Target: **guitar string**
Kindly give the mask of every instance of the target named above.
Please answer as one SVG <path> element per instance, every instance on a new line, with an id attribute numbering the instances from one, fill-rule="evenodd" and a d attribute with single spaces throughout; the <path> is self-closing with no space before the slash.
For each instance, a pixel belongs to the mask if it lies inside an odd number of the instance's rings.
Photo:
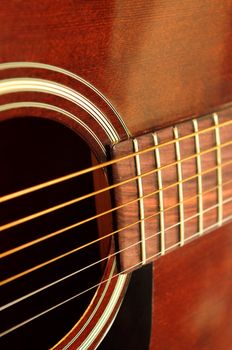
<path id="1" fill-rule="evenodd" d="M 76 223 L 73 224 L 51 233 L 32 241 L 26 243 L 22 245 L 0 254 L 0 258 L 7 256 L 18 251 L 39 243 L 45 240 L 53 237 L 72 229 L 90 221 L 98 218 L 129 205 L 141 199 L 140 198 L 140 197 L 136 199 L 135 200 L 124 203 L 121 205 L 113 208 L 107 211 L 100 213 Z M 152 192 L 146 195 L 147 197 L 169 188 L 170 187 L 166 187 L 161 190 L 160 189 L 154 192 Z M 223 147 L 228 146 L 228 142 L 221 145 L 221 147 Z M 182 182 L 178 182 L 171 185 L 169 186 L 174 186 L 179 184 Z M 213 147 L 213 149 L 220 147 L 218 145 L 217 147 Z M 199 175 L 201 174 L 196 174 L 196 178 Z M 206 151 L 208 152 L 212 150 L 212 149 L 208 150 Z M 232 142 L 231 140 L 229 143 L 230 145 Z M 194 156 L 196 157 L 199 155 L 197 154 Z M 206 153 L 206 152 L 202 151 L 204 152 L 200 154 Z M 191 159 L 194 158 L 191 155 Z M 158 168 L 159 171 L 162 168 Z M 8 228 L 4 228 L 5 231 Z M 183 159 L 183 161 L 185 160 L 187 159 Z"/>
<path id="2" fill-rule="evenodd" d="M 93 171 L 98 170 L 117 163 L 145 153 L 157 149 L 170 145 L 178 141 L 178 142 L 186 140 L 196 136 L 196 135 L 200 135 L 207 132 L 213 131 L 218 128 L 224 127 L 232 124 L 231 120 L 225 122 L 219 123 L 216 127 L 215 125 L 181 137 L 177 139 L 173 139 L 164 143 L 157 145 L 152 146 L 140 151 L 131 153 L 131 154 L 124 156 L 96 165 L 90 167 L 55 179 L 50 180 L 40 184 L 32 186 L 28 188 L 14 192 L 15 193 L 8 194 L 0 197 L 0 203 L 4 202 L 35 191 L 54 185 L 59 183 L 85 174 Z"/>
<path id="3" fill-rule="evenodd" d="M 121 231 L 132 226 L 141 221 L 142 220 L 139 220 L 135 223 L 133 223 L 110 233 L 99 238 L 93 241 L 91 241 L 85 244 L 67 252 L 53 258 L 35 266 L 10 277 L 9 277 L 4 280 L 0 281 L 0 286 L 4 285 L 12 281 L 24 276 L 52 263 L 59 260 L 64 258 L 67 256 L 87 247 L 102 240 L 112 236 Z M 163 211 L 159 211 L 159 212 L 153 214 L 146 218 L 145 217 L 146 221 L 147 219 L 155 216 L 160 214 Z M 179 201 L 178 203 L 171 207 L 165 209 L 164 212 L 180 205 Z M 189 197 L 188 199 L 183 202 L 185 202 L 192 199 L 192 197 Z M 197 198 L 200 194 L 198 194 L 193 198 Z M 221 167 L 225 165 L 225 163 L 220 165 Z M 206 191 L 205 192 L 210 192 L 213 189 Z M 223 184 L 224 185 L 227 183 Z"/>
<path id="4" fill-rule="evenodd" d="M 61 229 L 53 232 L 34 240 L 28 242 L 21 245 L 8 250 L 0 254 L 0 259 L 10 255 L 19 251 L 40 243 L 46 240 L 61 234 L 86 223 L 90 221 L 98 218 L 130 205 L 131 204 L 136 202 L 140 200 L 141 199 L 140 197 L 128 202 L 101 213 L 68 226 Z M 179 184 L 179 183 L 183 183 L 191 180 L 196 178 L 200 175 L 205 175 L 205 174 L 217 169 L 219 166 L 223 167 L 228 165 L 231 164 L 231 161 L 221 164 L 217 165 L 217 166 L 200 173 L 198 173 L 188 178 L 182 180 L 178 182 L 165 187 L 161 190 L 156 190 L 147 194 L 143 196 L 143 198 L 147 198 L 160 192 L 171 188 Z M 97 241 L 92 241 L 94 242 L 89 242 L 89 245 L 96 242 Z M 159 212 L 158 211 L 157 215 L 161 213 Z M 111 234 L 108 235 L 104 237 L 107 237 Z"/>
<path id="5" fill-rule="evenodd" d="M 0 232 L 40 217 L 42 216 L 71 205 L 91 197 L 123 185 L 134 180 L 136 180 L 163 170 L 169 167 L 195 158 L 199 156 L 204 155 L 208 153 L 231 145 L 232 141 L 229 141 L 224 143 L 203 151 L 177 161 L 173 163 L 168 164 L 159 168 L 156 168 L 152 170 L 128 179 L 118 183 L 112 185 L 91 193 L 57 205 L 38 212 L 22 218 L 16 220 L 0 226 Z M 87 218 L 85 222 L 95 219 L 99 217 L 110 213 L 111 212 L 121 208 L 132 203 L 132 201 L 125 203 L 118 207 L 113 208 L 109 211 L 103 212 L 93 217 Z M 179 184 L 182 182 L 180 181 L 175 184 Z"/>
<path id="6" fill-rule="evenodd" d="M 169 164 L 172 165 L 174 164 Z M 183 159 L 183 161 L 184 161 L 184 160 Z"/>
<path id="7" fill-rule="evenodd" d="M 4 305 L 0 306 L 0 312 L 34 295 L 67 279 L 90 268 L 123 252 L 129 249 L 134 247 L 143 241 L 140 240 L 132 244 L 127 247 L 117 251 L 115 253 L 107 255 L 106 257 L 96 261 L 84 267 L 65 276 L 46 285 L 19 298 Z M 201 214 L 199 212 L 195 214 L 186 218 L 183 222 L 185 223 L 195 218 Z M 213 209 L 217 208 L 220 204 L 216 204 L 202 211 L 202 215 Z M 170 226 L 165 229 L 165 234 L 171 229 L 177 227 L 180 223 L 180 221 Z M 161 231 L 160 231 L 145 238 L 145 242 L 161 234 Z M 216 186 L 202 193 L 202 195 L 216 190 L 220 186 Z M 150 216 L 145 217 L 143 221 L 147 221 L 158 214 L 157 213 Z M 223 204 L 226 204 L 232 200 L 232 197 L 224 200 Z M 140 220 L 131 224 L 124 228 L 130 227 L 140 222 Z M 232 182 L 232 179 L 223 184 L 225 186 Z M 190 198 L 193 199 L 198 198 L 195 196 Z M 173 208 L 174 207 L 167 208 L 166 211 Z M 200 233 L 197 231 L 196 235 Z M 187 238 L 184 240 L 186 241 L 189 239 Z M 178 203 L 175 207 L 179 205 Z M 161 254 L 161 250 L 159 253 Z"/>
<path id="8" fill-rule="evenodd" d="M 140 262 L 127 269 L 110 277 L 79 293 L 49 308 L 34 316 L 33 316 L 26 320 L 2 332 L 0 335 L 2 337 L 23 326 L 46 314 L 46 313 L 50 312 L 59 307 L 77 298 L 87 292 L 93 289 L 97 288 L 110 280 L 112 281 L 115 278 L 124 273 L 130 272 L 133 269 L 141 265 L 141 262 Z M 211 230 L 214 228 L 219 227 L 218 221 L 217 223 L 213 224 L 209 227 L 208 226 L 207 231 Z M 167 248 L 166 251 L 170 250 L 176 247 L 177 246 L 179 246 L 180 242 L 178 242 Z M 232 215 L 221 221 L 221 224 L 224 224 L 228 221 L 232 219 Z M 150 257 L 150 259 L 153 259 L 161 254 L 161 252 L 159 252 Z M 189 240 L 193 238 L 198 235 L 200 234 L 198 233 L 195 234 L 189 237 L 185 240 Z M 230 200 L 231 202 L 232 198 L 231 196 Z M 213 207 L 217 207 L 219 205 L 217 205 Z"/>

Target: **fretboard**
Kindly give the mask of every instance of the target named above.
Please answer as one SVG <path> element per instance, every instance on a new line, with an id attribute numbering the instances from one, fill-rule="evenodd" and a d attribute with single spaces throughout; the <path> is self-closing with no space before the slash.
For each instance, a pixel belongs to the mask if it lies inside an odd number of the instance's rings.
<path id="1" fill-rule="evenodd" d="M 114 192 L 116 212 L 115 218 L 116 223 L 118 254 L 120 262 L 120 270 L 126 272 L 140 267 L 173 250 L 183 246 L 187 243 L 219 227 L 232 219 L 232 108 L 228 108 L 222 111 L 200 118 L 194 119 L 122 142 L 114 146 L 112 150 L 113 158 L 119 159 L 128 155 L 126 159 L 118 161 L 113 167 L 113 182 L 118 185 Z"/>

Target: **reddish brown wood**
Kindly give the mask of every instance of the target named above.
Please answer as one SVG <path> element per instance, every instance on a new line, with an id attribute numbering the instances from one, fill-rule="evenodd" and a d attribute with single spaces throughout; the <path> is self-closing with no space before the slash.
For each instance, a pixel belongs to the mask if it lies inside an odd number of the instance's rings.
<path id="1" fill-rule="evenodd" d="M 230 0 L 200 0 L 180 1 L 170 0 L 148 1 L 141 0 L 131 1 L 66 1 L 2 0 L 0 7 L 0 62 L 19 61 L 41 62 L 65 68 L 85 78 L 104 93 L 119 111 L 128 125 L 132 135 L 139 134 L 158 127 L 172 124 L 176 121 L 208 113 L 232 100 L 232 92 L 231 77 L 232 73 L 231 58 L 232 35 L 231 18 L 232 8 Z M 97 105 L 114 124 L 121 138 L 127 138 L 126 134 L 114 114 L 96 94 L 70 78 L 47 70 L 31 69 L 14 69 L 0 72 L 0 77 L 4 79 L 25 76 L 54 80 L 81 92 Z M 54 104 L 77 115 L 93 129 L 104 144 L 111 143 L 103 130 L 83 111 L 62 98 L 32 92 L 0 97 L 0 104 L 17 101 L 30 100 Z M 5 118 L 30 115 L 51 118 L 66 124 L 73 129 L 86 140 L 99 160 L 104 161 L 105 157 L 94 139 L 87 135 L 84 130 L 57 112 L 46 110 L 42 108 L 22 108 L 3 113 Z M 228 321 L 232 317 L 228 312 Z"/>
<path id="2" fill-rule="evenodd" d="M 184 122 L 176 125 L 179 139 L 187 137 L 179 142 L 181 164 L 182 184 L 178 184 L 179 180 L 177 164 L 176 142 L 168 143 L 174 140 L 173 127 L 162 129 L 157 132 L 158 142 L 161 146 L 158 148 L 161 170 L 163 202 L 164 212 L 160 212 L 161 204 L 158 193 L 159 189 L 156 169 L 157 169 L 156 159 L 154 150 L 139 155 L 141 174 L 152 173 L 141 177 L 143 196 L 146 255 L 147 263 L 159 257 L 161 252 L 162 248 L 167 252 L 173 249 L 179 248 L 181 239 L 181 224 L 184 228 L 184 244 L 195 238 L 200 229 L 200 209 L 199 202 L 200 192 L 198 188 L 199 175 L 202 181 L 203 229 L 206 233 L 210 226 L 215 228 L 219 219 L 218 206 L 222 206 L 224 220 L 232 215 L 231 187 L 231 177 L 232 165 L 231 158 L 232 144 L 222 147 L 226 143 L 231 142 L 232 124 L 219 128 L 220 132 L 220 150 L 222 161 L 222 201 L 231 200 L 225 204 L 220 204 L 218 189 L 219 182 L 217 165 L 217 161 L 215 122 L 212 115 L 197 119 L 200 151 L 201 170 L 197 169 L 196 145 L 197 141 L 194 136 L 188 136 L 194 133 L 193 121 Z M 130 158 L 120 161 L 113 165 L 113 173 L 114 183 L 118 184 L 132 178 L 137 178 L 119 186 L 115 187 L 115 205 L 121 207 L 115 213 L 117 223 L 121 270 L 138 269 L 142 263 L 142 236 L 139 197 L 140 197 L 135 158 Z M 128 155 L 134 154 L 132 139 L 113 146 L 112 152 L 115 159 Z M 136 138 L 139 146 L 137 150 L 141 151 L 154 146 L 153 134 L 146 134 Z M 230 108 L 218 113 L 219 124 L 229 123 L 232 109 Z M 165 247 L 161 243 L 161 219 L 162 213 L 164 217 Z M 183 192 L 183 202 L 179 196 L 179 189 L 181 185 Z M 183 217 L 181 217 L 181 205 L 183 205 Z M 202 131 L 210 128 L 214 129 L 202 133 Z"/>
<path id="3" fill-rule="evenodd" d="M 132 133 L 139 133 L 144 130 L 170 123 L 174 120 L 188 118 L 194 115 L 201 115 L 215 109 L 215 107 L 231 101 L 232 89 L 230 81 L 232 72 L 231 61 L 232 30 L 231 25 L 231 2 L 227 0 L 186 1 L 182 0 L 145 1 L 141 0 L 124 2 L 113 0 L 104 2 L 94 1 L 89 2 L 55 1 L 12 1 L 2 0 L 0 11 L 1 34 L 0 39 L 0 61 L 36 61 L 60 66 L 78 74 L 89 81 L 103 92 L 120 112 Z"/>
<path id="4" fill-rule="evenodd" d="M 155 263 L 154 276 L 154 291 L 153 322 L 150 350 L 164 349 L 217 350 L 219 349 L 230 350 L 232 342 L 231 324 L 232 316 L 232 257 L 231 253 L 232 249 L 232 244 L 231 225 L 228 225 L 223 228 L 192 243 L 180 250 L 173 252 L 159 260 Z"/>

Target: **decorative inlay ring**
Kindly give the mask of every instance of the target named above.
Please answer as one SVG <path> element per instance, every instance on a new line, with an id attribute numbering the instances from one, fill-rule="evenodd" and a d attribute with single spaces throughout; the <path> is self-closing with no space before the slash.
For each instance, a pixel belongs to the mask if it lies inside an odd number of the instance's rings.
<path id="1" fill-rule="evenodd" d="M 4 103 L 0 105 L 0 112 L 15 110 L 23 108 L 43 109 L 55 112 L 77 123 L 92 139 L 98 146 L 102 154 L 106 154 L 106 149 L 102 134 L 106 135 L 110 143 L 116 143 L 120 141 L 119 133 L 116 128 L 121 129 L 129 137 L 130 134 L 120 115 L 106 97 L 101 93 L 92 85 L 85 80 L 73 73 L 58 67 L 40 63 L 28 62 L 9 62 L 0 64 L 0 70 L 4 78 L 0 82 L 0 96 L 2 96 Z M 127 281 L 127 274 L 119 275 L 115 280 L 115 286 L 108 298 L 106 309 L 100 317 L 97 325 L 89 333 L 80 349 L 87 349 L 90 342 L 94 340 L 101 332 L 117 305 L 123 289 Z M 80 331 L 73 338 L 68 341 L 65 348 L 68 349 L 88 326 L 89 321 L 94 318 L 100 307 L 101 297 L 98 303 L 90 313 L 88 321 L 82 323 L 82 317 L 70 332 L 81 325 Z M 109 266 L 110 272 L 106 272 L 110 277 L 107 284 L 98 287 L 93 300 L 97 299 L 98 291 L 102 288 L 102 298 L 106 295 L 110 286 L 111 278 L 115 270 L 115 258 Z M 28 97 L 23 95 L 24 101 L 18 99 L 21 93 L 31 93 L 38 93 L 38 99 L 36 95 L 36 101 L 31 98 L 31 94 Z M 70 110 L 65 107 L 58 105 L 57 97 L 69 102 Z M 75 113 L 77 107 L 86 113 L 87 119 L 83 120 Z M 43 100 L 45 95 L 55 96 L 49 104 Z M 63 83 L 64 79 L 63 75 L 70 78 L 70 84 Z M 4 101 L 4 96 L 11 94 L 13 98 L 10 97 L 10 101 Z M 16 70 L 12 74 L 6 74 L 4 70 Z M 92 126 L 97 124 L 100 126 L 101 131 L 97 130 Z M 52 75 L 52 79 L 47 79 L 46 75 Z M 108 116 L 107 111 L 110 112 L 112 121 Z M 83 86 L 88 88 L 86 93 L 82 93 L 87 90 Z M 54 80 L 54 72 L 57 74 Z M 99 105 L 95 101 L 100 101 Z M 94 124 L 90 121 L 94 119 Z M 20 94 L 13 96 L 16 93 Z M 78 88 L 80 85 L 80 92 Z M 89 312 L 87 308 L 86 313 Z"/>

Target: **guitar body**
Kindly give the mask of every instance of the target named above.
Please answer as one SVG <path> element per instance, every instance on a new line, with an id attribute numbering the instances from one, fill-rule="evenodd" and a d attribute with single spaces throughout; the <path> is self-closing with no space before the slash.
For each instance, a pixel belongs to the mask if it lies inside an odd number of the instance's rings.
<path id="1" fill-rule="evenodd" d="M 53 124 L 60 124 L 69 131 L 64 132 L 64 143 L 74 135 L 79 140 L 66 146 L 63 156 L 58 142 L 63 132 L 54 130 L 52 141 L 58 149 L 57 154 L 50 152 L 47 163 L 40 162 L 40 168 L 47 167 L 53 158 L 66 160 L 65 151 L 72 153 L 73 146 L 77 151 L 68 165 L 52 175 L 56 162 L 51 166 L 48 179 L 42 175 L 36 179 L 36 184 L 107 160 L 109 147 L 117 142 L 186 120 L 220 110 L 232 101 L 232 26 L 232 4 L 230 0 L 182 1 L 162 0 L 154 1 L 60 1 L 2 0 L 0 6 L 0 77 L 3 83 L 0 92 L 0 119 L 4 126 L 2 135 L 12 126 L 15 131 L 6 138 L 5 147 L 9 147 L 7 141 L 9 137 L 16 138 L 18 129 L 22 139 L 34 130 L 53 130 Z M 151 298 L 146 298 L 145 308 L 151 316 L 149 350 L 179 349 L 230 349 L 232 342 L 232 247 L 231 224 L 227 225 L 156 261 L 150 269 L 147 285 L 152 286 Z M 103 262 L 98 277 L 92 284 L 84 283 L 85 288 L 97 285 L 85 303 L 84 309 L 79 309 L 76 321 L 74 311 L 69 325 L 43 347 L 58 349 L 94 349 L 102 346 L 102 350 L 117 348 L 109 330 L 117 321 L 117 316 L 127 321 L 121 327 L 131 332 L 124 341 L 124 349 L 134 348 L 129 338 L 133 336 L 135 319 L 132 308 L 123 306 L 127 301 L 126 289 L 130 293 L 130 273 L 113 276 L 117 272 L 113 241 L 110 236 L 106 243 L 100 245 L 100 258 Z M 101 171 L 98 179 L 94 179 L 94 190 L 101 188 L 101 183 L 111 184 L 110 175 L 105 171 Z M 35 140 L 34 151 L 24 156 L 22 164 L 29 164 L 26 172 L 30 171 L 30 160 L 40 155 L 40 147 Z M 108 195 L 96 200 L 97 211 L 110 209 L 112 205 Z M 97 223 L 101 235 L 105 235 L 112 222 L 111 217 Z M 16 150 L 21 141 L 11 144 L 10 154 L 16 153 L 19 159 L 30 141 L 25 141 L 23 148 Z M 34 184 L 29 179 L 15 187 L 10 187 L 6 194 Z M 40 331 L 22 348 L 35 348 Z M 49 136 L 44 142 L 44 155 L 50 146 Z M 72 168 L 72 163 L 77 158 L 77 164 Z M 120 325 L 116 325 L 119 338 Z M 34 118 L 39 125 L 30 122 Z M 31 127 L 26 129 L 27 119 Z M 120 314 L 120 305 L 125 315 Z M 48 320 L 47 327 L 54 321 Z M 36 167 L 33 174 L 39 171 Z"/>
<path id="2" fill-rule="evenodd" d="M 155 267 L 154 279 L 155 283 L 154 303 L 153 334 L 151 342 L 151 349 L 158 349 L 159 347 L 164 349 L 173 348 L 183 349 L 187 347 L 191 349 L 219 349 L 221 344 L 222 348 L 229 349 L 232 341 L 230 327 L 232 314 L 231 308 L 231 228 L 228 224 L 224 229 L 219 230 L 211 237 L 204 237 L 201 242 L 195 242 L 189 246 L 179 254 L 170 254 L 165 261 L 160 260 Z"/>

